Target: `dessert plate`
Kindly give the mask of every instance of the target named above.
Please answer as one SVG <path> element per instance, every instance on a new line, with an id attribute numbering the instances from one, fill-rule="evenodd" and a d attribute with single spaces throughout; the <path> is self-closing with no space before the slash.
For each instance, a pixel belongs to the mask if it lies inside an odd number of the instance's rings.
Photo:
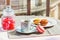
<path id="1" fill-rule="evenodd" d="M 45 26 L 43 27 L 51 27 L 57 24 L 57 23 L 56 19 L 47 17 L 48 18 L 39 18 L 42 19 L 47 19 L 48 20 L 48 24 Z M 34 18 L 33 20 L 32 18 L 31 23 L 33 23 Z M 36 26 L 35 24 L 34 26 Z"/>

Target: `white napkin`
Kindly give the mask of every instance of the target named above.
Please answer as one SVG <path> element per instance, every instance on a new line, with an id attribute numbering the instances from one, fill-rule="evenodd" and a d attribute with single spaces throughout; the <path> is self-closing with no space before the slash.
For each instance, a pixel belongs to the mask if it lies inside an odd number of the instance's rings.
<path id="1" fill-rule="evenodd" d="M 48 36 L 44 37 L 35 37 L 27 38 L 15 39 L 10 39 L 13 40 L 60 40 L 60 36 Z"/>
<path id="2" fill-rule="evenodd" d="M 9 40 L 7 32 L 0 32 L 0 40 Z"/>

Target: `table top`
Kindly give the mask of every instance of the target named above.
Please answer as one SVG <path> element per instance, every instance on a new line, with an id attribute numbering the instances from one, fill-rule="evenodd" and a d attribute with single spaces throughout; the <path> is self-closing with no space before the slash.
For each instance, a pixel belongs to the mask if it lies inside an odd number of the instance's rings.
<path id="1" fill-rule="evenodd" d="M 16 32 L 16 31 L 10 32 L 8 33 L 9 34 L 9 38 L 14 39 L 16 38 L 16 39 L 20 39 L 20 38 L 41 37 L 41 36 L 60 35 L 59 29 L 60 30 L 60 27 L 59 26 L 60 26 L 60 21 L 59 20 L 57 20 L 57 24 L 54 26 L 50 28 L 47 28 L 43 34 L 31 34 L 31 35 L 22 35 Z M 41 18 L 42 16 L 17 16 L 15 17 L 16 23 L 17 25 L 16 26 L 19 26 L 19 22 L 21 19 L 30 19 L 30 18 L 33 19 L 33 18 Z M 18 24 L 17 23 L 18 23 Z"/>

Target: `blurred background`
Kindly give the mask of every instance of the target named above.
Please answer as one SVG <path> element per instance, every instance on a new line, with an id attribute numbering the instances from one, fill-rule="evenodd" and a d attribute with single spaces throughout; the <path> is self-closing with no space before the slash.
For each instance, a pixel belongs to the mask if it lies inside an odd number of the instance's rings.
<path id="1" fill-rule="evenodd" d="M 13 10 L 14 8 L 15 14 L 16 16 L 25 15 L 31 15 L 42 16 L 46 16 L 53 17 L 57 19 L 60 19 L 60 0 L 11 0 L 11 6 Z M 3 9 L 4 10 L 6 6 L 6 2 L 5 1 L 7 0 L 0 0 L 0 17 L 2 14 Z"/>

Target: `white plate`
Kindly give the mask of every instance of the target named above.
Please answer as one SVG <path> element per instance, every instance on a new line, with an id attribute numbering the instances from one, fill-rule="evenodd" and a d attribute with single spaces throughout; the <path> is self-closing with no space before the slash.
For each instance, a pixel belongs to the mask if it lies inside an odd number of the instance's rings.
<path id="1" fill-rule="evenodd" d="M 48 24 L 44 27 L 50 27 L 56 25 L 57 23 L 56 19 L 47 17 L 48 18 L 39 18 L 42 19 L 47 19 L 48 20 Z M 33 21 L 35 18 L 30 21 L 33 23 Z"/>
<path id="2" fill-rule="evenodd" d="M 57 21 L 55 19 L 51 18 L 47 18 L 48 22 L 48 24 L 44 27 L 49 27 L 53 26 L 57 24 Z"/>

